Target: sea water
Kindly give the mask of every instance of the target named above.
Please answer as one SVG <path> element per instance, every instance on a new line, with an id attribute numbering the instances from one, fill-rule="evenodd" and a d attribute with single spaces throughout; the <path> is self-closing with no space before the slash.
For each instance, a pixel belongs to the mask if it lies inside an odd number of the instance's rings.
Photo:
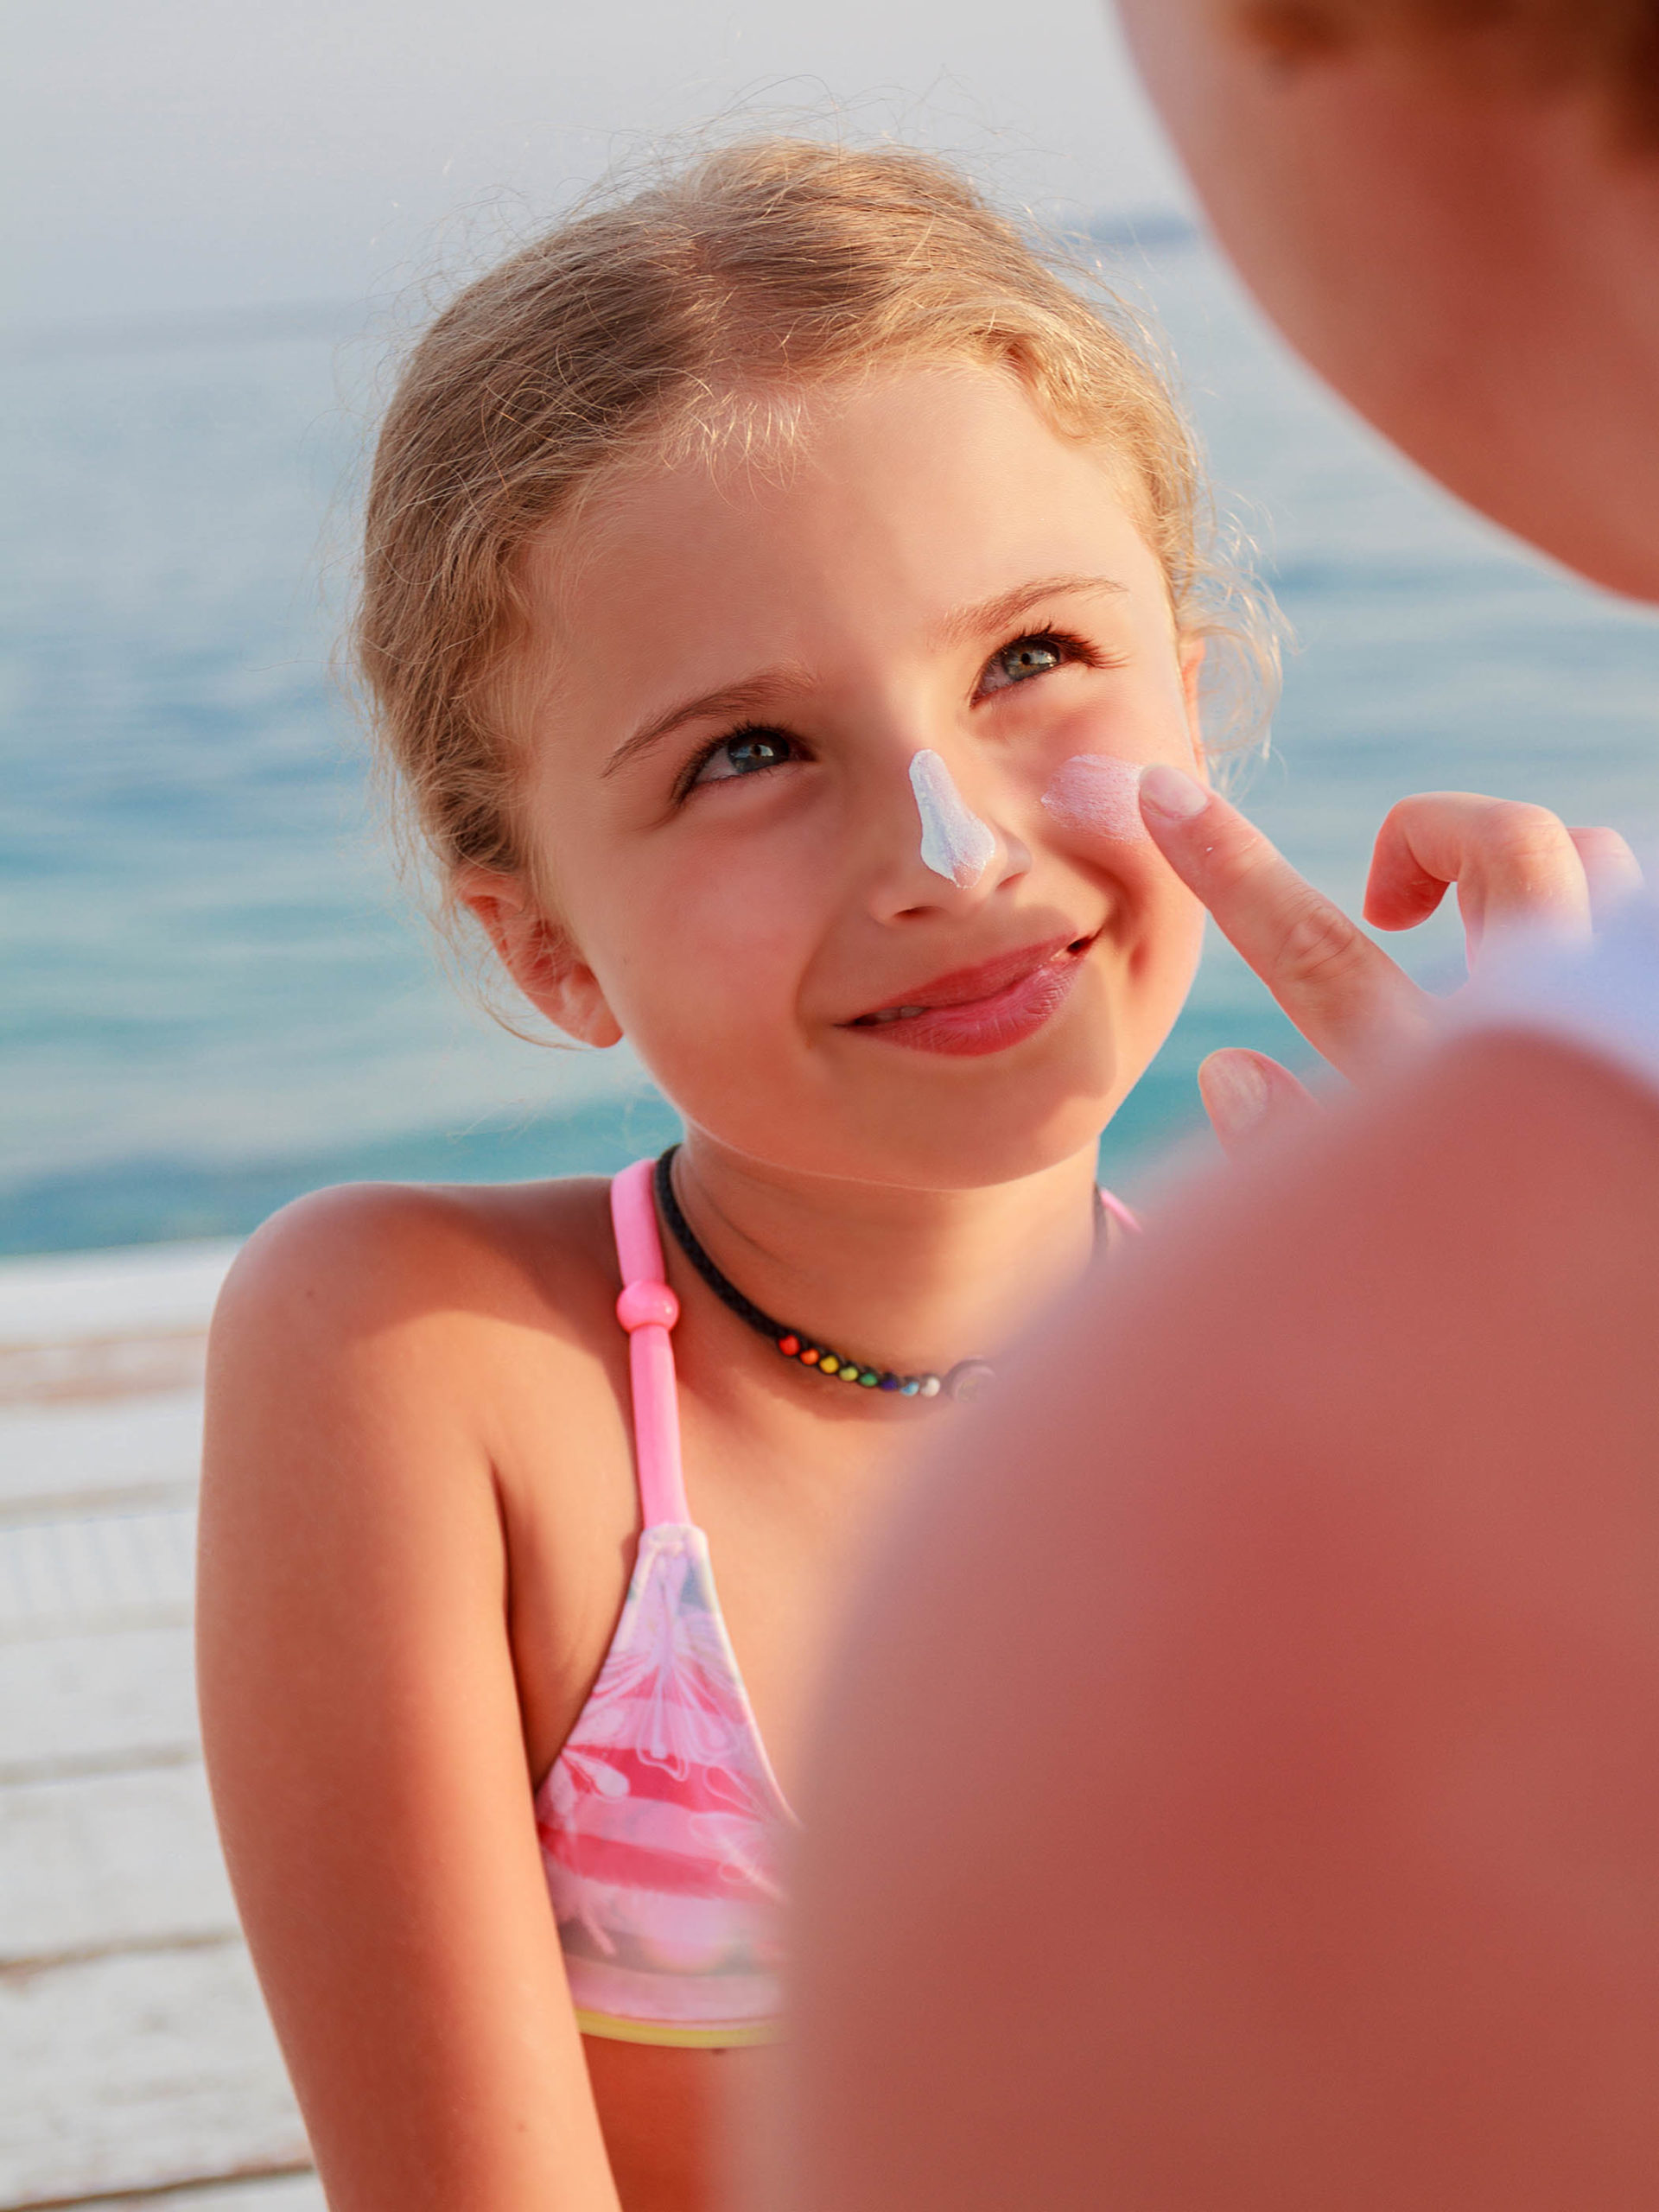
<path id="1" fill-rule="evenodd" d="M 378 343 L 304 320 L 265 329 L 167 327 L 13 341 L 0 365 L 7 531 L 0 636 L 0 1252 L 60 1249 L 241 1232 L 301 1191 L 358 1177 L 472 1179 L 609 1169 L 667 1139 L 675 1120 L 629 1058 L 524 1042 L 498 1027 L 446 971 L 416 901 L 390 868 L 354 722 L 329 671 L 348 567 L 353 489 L 372 423 Z M 1393 800 L 1417 788 L 1499 791 L 1645 836 L 1659 817 L 1659 622 L 1554 572 L 1460 510 L 1392 455 L 1283 353 L 1199 245 L 1123 255 L 1122 280 L 1168 332 L 1220 483 L 1242 501 L 1297 639 L 1270 755 L 1247 779 L 1245 803 L 1300 868 L 1354 908 L 1375 831 Z M 1214 933 L 1196 990 L 1166 1051 L 1107 1135 L 1106 1172 L 1128 1185 L 1200 1118 L 1192 1071 L 1217 1045 L 1249 1043 L 1306 1066 L 1310 1057 L 1258 985 Z M 1389 948 L 1443 988 L 1459 979 L 1459 935 L 1452 915 Z"/>

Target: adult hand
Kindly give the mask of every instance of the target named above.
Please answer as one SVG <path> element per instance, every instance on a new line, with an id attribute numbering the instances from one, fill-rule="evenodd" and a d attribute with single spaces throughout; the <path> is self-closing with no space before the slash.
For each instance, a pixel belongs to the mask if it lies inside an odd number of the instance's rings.
<path id="1" fill-rule="evenodd" d="M 1302 1033 L 1342 1074 L 1358 1078 L 1428 1027 L 1435 1002 L 1334 904 L 1310 886 L 1235 807 L 1179 770 L 1161 764 L 1147 769 L 1141 785 L 1141 818 L 1160 850 Z M 1376 839 L 1362 912 L 1374 927 L 1396 931 L 1417 925 L 1437 909 L 1448 887 L 1456 884 L 1471 972 L 1491 930 L 1522 922 L 1548 925 L 1559 936 L 1586 938 L 1605 911 L 1643 881 L 1629 844 L 1611 829 L 1569 829 L 1544 808 L 1460 792 L 1414 795 L 1393 807 Z M 1235 1049 L 1211 1053 L 1199 1071 L 1200 1090 L 1218 1140 L 1230 1154 L 1319 1110 L 1304 1086 L 1278 1063 L 1255 1052 Z"/>

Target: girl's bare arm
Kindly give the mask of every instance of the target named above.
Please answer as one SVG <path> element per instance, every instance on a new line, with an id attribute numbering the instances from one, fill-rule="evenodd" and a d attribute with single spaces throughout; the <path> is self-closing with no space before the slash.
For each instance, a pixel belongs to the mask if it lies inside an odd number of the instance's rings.
<path id="1" fill-rule="evenodd" d="M 331 1193 L 292 1210 L 257 1237 L 234 1269 L 213 1331 L 203 1495 L 199 1643 L 203 1724 L 213 1795 L 238 1904 L 334 2212 L 613 2212 L 618 2202 L 601 2138 L 537 1852 L 527 1762 L 506 1632 L 506 1561 L 486 1437 L 467 1421 L 480 1393 L 457 1386 L 461 1363 L 487 1376 L 492 1294 L 488 1262 L 443 1230 L 431 1198 L 374 1190 Z"/>

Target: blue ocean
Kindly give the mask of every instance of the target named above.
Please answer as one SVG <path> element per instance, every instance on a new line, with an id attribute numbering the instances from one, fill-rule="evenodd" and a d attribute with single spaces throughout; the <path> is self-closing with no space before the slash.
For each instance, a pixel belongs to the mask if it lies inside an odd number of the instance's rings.
<path id="1" fill-rule="evenodd" d="M 251 322 L 181 323 L 13 336 L 0 359 L 7 533 L 0 670 L 0 1252 L 64 1250 L 245 1232 L 294 1194 L 350 1178 L 494 1179 L 613 1167 L 665 1140 L 675 1117 L 631 1062 L 509 1036 L 441 956 L 415 890 L 392 868 L 360 732 L 331 669 L 349 570 L 353 501 L 384 376 L 385 338 L 346 315 L 297 313 Z M 1246 779 L 1244 803 L 1299 868 L 1355 906 L 1375 831 L 1393 800 L 1416 788 L 1501 791 L 1645 838 L 1659 817 L 1659 623 L 1565 578 L 1466 515 L 1389 453 L 1286 355 L 1198 240 L 1118 246 L 1122 287 L 1170 339 L 1220 485 L 1250 530 L 1297 638 L 1269 755 Z M 1310 1057 L 1239 960 L 1216 940 L 1177 1032 L 1105 1141 L 1105 1173 L 1129 1190 L 1201 1122 L 1192 1071 L 1215 1046 L 1250 1043 L 1305 1065 Z M 1390 949 L 1444 988 L 1459 977 L 1459 934 L 1450 915 Z"/>

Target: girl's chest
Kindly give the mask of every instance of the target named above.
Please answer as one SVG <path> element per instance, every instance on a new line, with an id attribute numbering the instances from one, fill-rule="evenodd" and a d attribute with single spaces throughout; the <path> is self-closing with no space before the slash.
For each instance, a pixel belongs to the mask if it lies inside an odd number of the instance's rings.
<path id="1" fill-rule="evenodd" d="M 710 1599 L 772 1767 L 785 1797 L 793 1801 L 805 1725 L 841 1601 L 868 1529 L 892 1484 L 891 1455 L 880 1438 L 815 1432 L 808 1423 L 740 1424 L 692 1403 L 681 1408 L 688 1516 L 707 1542 L 699 1602 Z M 623 1425 L 591 1424 L 579 1460 L 552 1480 L 515 1484 L 507 1521 L 510 1634 L 531 1773 L 539 1784 L 582 1714 L 617 1635 L 639 1550 L 639 1507 L 631 1442 Z"/>

